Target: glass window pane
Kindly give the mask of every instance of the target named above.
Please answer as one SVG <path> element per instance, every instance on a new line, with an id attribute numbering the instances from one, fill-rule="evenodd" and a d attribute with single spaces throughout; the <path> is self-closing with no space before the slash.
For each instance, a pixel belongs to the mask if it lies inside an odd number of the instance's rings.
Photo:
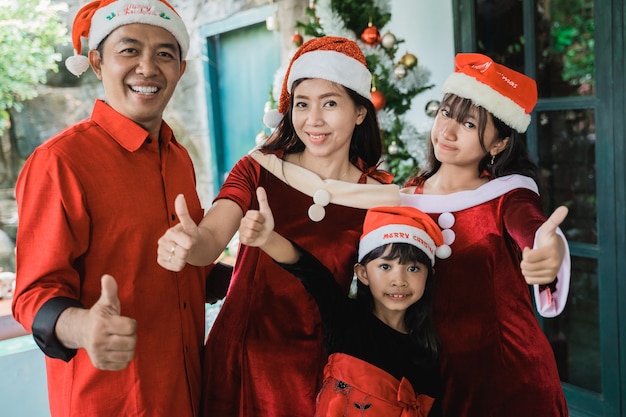
<path id="1" fill-rule="evenodd" d="M 483 53 L 496 61 L 520 72 L 525 72 L 524 67 L 523 0 L 475 0 L 475 7 L 476 28 L 477 36 L 477 52 Z"/>
<path id="2" fill-rule="evenodd" d="M 595 158 L 595 123 L 593 110 L 585 109 L 581 110 L 543 111 L 538 116 L 538 151 L 541 182 L 541 193 L 547 214 L 560 205 L 567 205 L 570 210 L 565 222 L 561 227 L 570 242 L 597 243 L 596 173 Z"/>
<path id="3" fill-rule="evenodd" d="M 594 95 L 594 0 L 537 0 L 535 18 L 537 77 L 539 97 L 561 97 Z"/>
<path id="4" fill-rule="evenodd" d="M 572 278 L 568 303 L 563 313 L 555 318 L 551 319 L 544 319 L 544 330 L 554 350 L 560 375 L 562 381 L 596 392 L 601 393 L 601 377 L 599 331 L 599 315 L 597 269 L 597 261 L 592 259 L 572 257 Z"/>

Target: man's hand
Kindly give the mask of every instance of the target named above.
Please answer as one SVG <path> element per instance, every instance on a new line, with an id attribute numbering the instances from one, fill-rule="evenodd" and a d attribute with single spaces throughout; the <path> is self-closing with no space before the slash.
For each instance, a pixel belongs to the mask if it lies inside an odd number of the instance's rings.
<path id="1" fill-rule="evenodd" d="M 524 248 L 520 265 L 521 269 L 526 281 L 530 285 L 537 284 L 542 285 L 549 284 L 555 279 L 561 265 L 565 252 L 565 244 L 563 240 L 555 231 L 568 215 L 568 209 L 564 206 L 559 206 L 539 229 L 536 238 L 536 249 Z"/>
<path id="2" fill-rule="evenodd" d="M 98 301 L 89 309 L 69 308 L 60 315 L 55 328 L 56 336 L 66 347 L 74 349 L 84 348 L 88 354 L 94 367 L 103 370 L 123 370 L 133 358 L 136 341 L 136 321 L 130 318 L 121 316 L 121 307 L 117 292 L 117 283 L 111 275 L 103 275 L 101 279 L 101 295 Z"/>

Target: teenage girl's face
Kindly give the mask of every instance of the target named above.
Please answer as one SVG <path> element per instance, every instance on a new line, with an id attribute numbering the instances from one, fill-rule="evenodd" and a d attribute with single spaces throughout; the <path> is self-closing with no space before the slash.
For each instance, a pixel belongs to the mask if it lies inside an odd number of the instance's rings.
<path id="1" fill-rule="evenodd" d="M 428 276 L 428 266 L 418 262 L 401 264 L 398 259 L 389 260 L 384 258 L 392 248 L 388 248 L 381 257 L 375 259 L 364 265 L 357 264 L 354 271 L 361 282 L 369 287 L 373 297 L 374 305 L 374 314 L 385 323 L 387 318 L 393 320 L 393 318 L 403 317 L 407 309 L 421 299 L 424 293 L 426 281 Z"/>
<path id="2" fill-rule="evenodd" d="M 484 150 L 480 143 L 479 132 L 479 114 L 477 109 L 474 105 L 461 124 L 451 113 L 450 107 L 443 105 L 437 114 L 431 132 L 431 137 L 436 159 L 444 165 L 448 164 L 463 167 L 470 167 L 476 170 L 482 158 L 489 152 L 496 154 L 503 150 L 506 145 L 506 140 L 498 139 L 496 130 L 491 115 L 488 115 L 484 136 Z"/>
<path id="3" fill-rule="evenodd" d="M 299 83 L 295 88 L 292 95 L 293 106 L 292 113 L 292 122 L 296 133 L 306 146 L 306 151 L 321 157 L 333 155 L 344 155 L 348 157 L 351 139 L 355 126 L 363 122 L 367 111 L 364 107 L 356 105 L 343 86 L 323 79 L 306 79 Z"/>

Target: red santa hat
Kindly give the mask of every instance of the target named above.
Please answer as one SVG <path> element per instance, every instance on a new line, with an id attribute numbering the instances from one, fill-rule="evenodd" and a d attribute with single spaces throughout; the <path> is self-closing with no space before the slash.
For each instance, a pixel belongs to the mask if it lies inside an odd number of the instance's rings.
<path id="1" fill-rule="evenodd" d="M 484 108 L 510 127 L 521 133 L 525 132 L 531 120 L 530 114 L 537 101 L 538 96 L 536 82 L 527 76 L 495 62 L 485 55 L 474 53 L 462 53 L 455 56 L 455 72 L 443 83 L 442 93 L 451 93 L 463 98 L 469 99 L 476 105 Z"/>
<path id="2" fill-rule="evenodd" d="M 66 68 L 76 76 L 80 76 L 90 66 L 87 57 L 81 55 L 82 51 L 81 37 L 89 39 L 88 45 L 90 50 L 95 49 L 112 31 L 121 26 L 134 23 L 147 24 L 160 27 L 170 32 L 177 41 L 180 47 L 182 60 L 186 57 L 189 47 L 189 36 L 185 24 L 171 5 L 164 0 L 96 0 L 85 5 L 79 10 L 74 20 L 72 31 L 72 40 L 75 54 L 66 60 Z"/>
<path id="3" fill-rule="evenodd" d="M 434 266 L 436 256 L 442 260 L 450 256 L 451 248 L 444 243 L 444 238 L 439 227 L 428 215 L 413 207 L 407 206 L 396 206 L 392 207 L 375 207 L 368 210 L 365 217 L 362 235 L 360 239 L 358 254 L 359 263 L 366 254 L 379 247 L 392 243 L 405 243 L 415 246 L 427 254 Z"/>
<path id="4" fill-rule="evenodd" d="M 316 78 L 323 79 L 340 84 L 352 90 L 371 101 L 371 87 L 372 77 L 363 54 L 358 45 L 354 41 L 341 37 L 326 36 L 311 39 L 300 46 L 292 58 L 285 75 L 279 101 L 278 110 L 272 109 L 265 113 L 263 120 L 268 127 L 274 128 L 279 125 L 288 109 L 290 104 L 290 94 L 294 81 L 305 78 Z"/>

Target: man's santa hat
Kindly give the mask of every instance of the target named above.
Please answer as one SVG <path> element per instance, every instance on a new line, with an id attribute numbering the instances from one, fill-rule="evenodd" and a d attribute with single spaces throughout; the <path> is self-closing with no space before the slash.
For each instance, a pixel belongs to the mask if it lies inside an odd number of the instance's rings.
<path id="1" fill-rule="evenodd" d="M 537 101 L 538 96 L 536 82 L 527 76 L 495 62 L 485 55 L 474 53 L 462 53 L 455 56 L 455 72 L 443 83 L 442 93 L 451 93 L 463 98 L 469 99 L 476 105 L 484 108 L 510 127 L 521 133 L 525 132 L 531 120 L 530 114 Z"/>
<path id="2" fill-rule="evenodd" d="M 89 66 L 88 58 L 82 55 L 82 47 L 81 38 L 88 38 L 89 49 L 96 49 L 100 43 L 114 30 L 121 26 L 134 23 L 147 24 L 163 28 L 171 33 L 177 41 L 181 50 L 181 56 L 184 61 L 189 49 L 189 36 L 185 24 L 171 5 L 164 0 L 97 0 L 87 4 L 79 10 L 74 20 L 72 31 L 72 41 L 74 49 L 74 55 L 68 58 L 65 63 L 68 70 L 76 76 L 80 76 Z"/>
<path id="3" fill-rule="evenodd" d="M 266 112 L 263 119 L 267 127 L 274 128 L 278 127 L 290 105 L 290 93 L 294 82 L 300 79 L 309 78 L 315 78 L 327 80 L 345 86 L 371 101 L 371 87 L 372 77 L 363 54 L 358 45 L 354 41 L 341 37 L 325 36 L 311 39 L 300 46 L 292 58 L 285 75 L 279 100 L 278 109 L 273 109 Z"/>
<path id="4" fill-rule="evenodd" d="M 442 259 L 449 257 L 452 249 L 444 243 L 444 238 L 438 225 L 425 213 L 415 208 L 408 206 L 395 206 L 393 207 L 375 207 L 368 210 L 365 217 L 362 235 L 360 239 L 358 254 L 358 262 L 362 260 L 364 256 L 376 248 L 392 243 L 404 243 L 412 245 L 422 250 L 430 259 L 433 266 L 435 262 L 435 257 Z"/>

